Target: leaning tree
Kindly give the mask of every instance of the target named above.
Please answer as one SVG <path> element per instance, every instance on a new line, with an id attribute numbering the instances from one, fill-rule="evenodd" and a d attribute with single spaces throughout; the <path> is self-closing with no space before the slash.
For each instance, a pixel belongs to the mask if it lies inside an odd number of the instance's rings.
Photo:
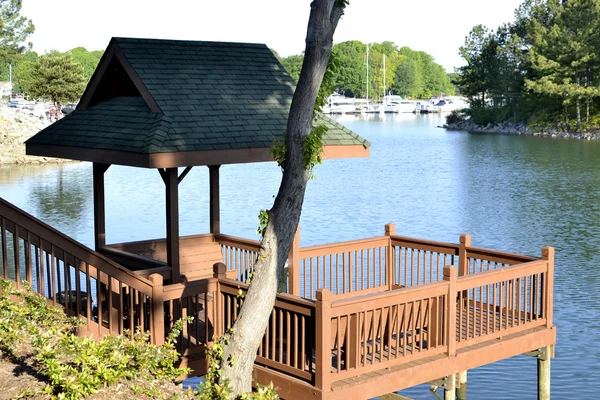
<path id="1" fill-rule="evenodd" d="M 252 389 L 252 371 L 257 352 L 271 314 L 286 261 L 300 218 L 306 187 L 316 161 L 320 160 L 322 129 L 313 129 L 314 107 L 331 55 L 334 32 L 349 0 L 312 0 L 308 24 L 304 60 L 290 109 L 283 146 L 277 146 L 275 157 L 283 169 L 282 180 L 272 208 L 267 212 L 268 220 L 264 228 L 260 251 L 254 269 L 253 280 L 245 296 L 243 306 L 230 332 L 226 333 L 223 339 L 224 346 L 221 367 L 220 383 L 231 385 L 233 397 Z"/>

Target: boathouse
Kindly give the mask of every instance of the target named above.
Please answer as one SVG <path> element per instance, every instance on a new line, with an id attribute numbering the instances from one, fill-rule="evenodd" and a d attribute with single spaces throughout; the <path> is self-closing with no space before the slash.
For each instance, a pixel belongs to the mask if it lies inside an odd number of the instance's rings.
<path id="1" fill-rule="evenodd" d="M 95 250 L 91 250 L 0 198 L 0 264 L 5 278 L 29 281 L 47 300 L 88 321 L 81 333 L 96 335 L 117 334 L 140 325 L 160 345 L 173 322 L 183 316 L 194 316 L 177 341 L 183 363 L 202 375 L 206 370 L 205 349 L 234 322 L 243 299 L 237 292 L 248 290 L 244 280 L 252 268 L 261 243 L 224 234 L 220 229 L 219 167 L 226 164 L 274 161 L 270 152 L 273 140 L 282 137 L 294 89 L 294 83 L 267 46 L 252 44 L 113 38 L 75 111 L 27 140 L 27 154 L 93 162 Z M 284 293 L 279 294 L 256 359 L 253 375 L 255 383 L 273 383 L 284 399 L 369 399 L 429 381 L 444 388 L 447 400 L 465 395 L 456 386 L 464 386 L 467 370 L 520 354 L 530 354 L 538 359 L 539 398 L 549 398 L 549 369 L 557 334 L 552 322 L 554 261 L 553 248 L 545 247 L 539 258 L 473 247 L 469 235 L 462 235 L 457 245 L 398 236 L 394 225 L 387 224 L 383 236 L 301 248 L 298 231 L 289 255 Z M 105 232 L 104 173 L 112 165 L 157 169 L 165 184 L 166 237 L 128 243 L 107 243 Z M 193 167 L 209 167 L 210 221 L 207 231 L 190 236 L 179 235 L 178 186 Z M 323 158 L 369 157 L 369 142 L 323 115 L 315 122 L 328 125 Z"/>

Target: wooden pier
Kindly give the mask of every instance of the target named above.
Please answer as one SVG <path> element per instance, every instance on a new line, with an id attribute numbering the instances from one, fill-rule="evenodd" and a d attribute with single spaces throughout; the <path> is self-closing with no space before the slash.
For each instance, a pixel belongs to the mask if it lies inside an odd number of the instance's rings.
<path id="1" fill-rule="evenodd" d="M 459 244 L 442 243 L 396 236 L 393 225 L 387 225 L 385 236 L 334 244 L 293 249 L 290 254 L 288 292 L 279 294 L 256 361 L 253 380 L 261 385 L 273 382 L 284 399 L 332 399 L 369 398 L 445 378 L 447 398 L 452 398 L 458 373 L 519 354 L 533 354 L 539 360 L 540 398 L 549 398 L 549 363 L 557 336 L 552 321 L 554 249 L 546 247 L 538 258 L 472 247 L 469 235 L 462 236 Z M 161 344 L 174 321 L 183 316 L 195 316 L 194 321 L 186 326 L 177 344 L 182 356 L 182 364 L 190 366 L 200 375 L 206 371 L 205 349 L 212 344 L 213 335 L 220 335 L 233 324 L 243 300 L 239 293 L 248 289 L 242 279 L 253 266 L 259 242 L 218 234 L 181 237 L 181 257 L 192 257 L 200 263 L 212 263 L 210 276 L 199 276 L 196 270 L 188 277 L 183 270 L 181 282 L 173 284 L 161 254 L 164 239 L 111 246 L 122 260 L 146 261 L 153 267 L 134 271 L 71 239 L 0 198 L 0 261 L 3 276 L 19 285 L 25 279 L 51 303 L 62 305 L 67 313 L 87 320 L 80 334 L 93 335 L 120 334 L 139 325 L 150 334 L 154 343 Z"/>
<path id="2" fill-rule="evenodd" d="M 26 141 L 27 154 L 93 162 L 94 250 L 88 248 L 0 198 L 0 264 L 3 277 L 14 280 L 18 287 L 24 279 L 53 304 L 62 305 L 67 313 L 87 320 L 81 334 L 114 335 L 139 327 L 150 334 L 153 342 L 160 345 L 175 321 L 187 315 L 195 318 L 182 332 L 177 344 L 182 363 L 201 375 L 207 371 L 205 352 L 215 336 L 223 334 L 235 321 L 260 244 L 256 241 L 229 236 L 221 232 L 219 166 L 273 161 L 272 144 L 285 129 L 295 84 L 267 46 L 256 44 L 112 38 L 76 110 Z M 255 383 L 274 384 L 283 399 L 329 399 L 370 398 L 431 381 L 445 388 L 446 399 L 454 399 L 455 388 L 464 387 L 467 370 L 519 354 L 532 354 L 538 359 L 540 399 L 549 399 L 549 369 L 556 337 L 552 319 L 554 256 L 552 248 L 544 248 L 539 258 L 473 247 L 467 234 L 456 244 L 400 237 L 390 223 L 380 237 L 301 248 L 298 231 L 287 261 L 287 278 L 279 294 L 256 359 L 253 375 Z M 156 169 L 165 185 L 166 238 L 128 243 L 106 243 L 104 174 L 111 165 Z M 207 234 L 181 236 L 179 230 L 179 185 L 194 167 L 209 167 L 210 215 Z M 370 142 L 325 116 L 315 115 L 315 123 L 329 128 L 323 138 L 323 159 L 369 157 Z"/>

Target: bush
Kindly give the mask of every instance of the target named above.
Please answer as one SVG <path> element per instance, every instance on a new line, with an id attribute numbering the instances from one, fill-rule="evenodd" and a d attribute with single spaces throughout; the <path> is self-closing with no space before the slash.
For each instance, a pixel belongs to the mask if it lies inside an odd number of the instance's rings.
<path id="1" fill-rule="evenodd" d="M 467 118 L 467 113 L 465 109 L 460 109 L 458 110 L 453 110 L 450 114 L 446 116 L 446 124 L 454 124 L 462 122 L 466 120 Z"/>
<path id="2" fill-rule="evenodd" d="M 186 320 L 181 320 L 176 322 L 164 345 L 158 347 L 149 343 L 149 335 L 138 331 L 133 334 L 127 331 L 122 336 L 106 336 L 98 341 L 88 337 L 77 337 L 74 330 L 83 323 L 74 318 L 68 318 L 59 307 L 49 306 L 46 299 L 42 296 L 33 292 L 25 281 L 23 290 L 17 290 L 10 281 L 0 279 L 0 349 L 9 358 L 19 358 L 18 348 L 25 346 L 30 348 L 35 360 L 35 370 L 48 378 L 44 393 L 62 398 L 75 399 L 87 396 L 103 388 L 122 381 L 130 381 L 142 378 L 146 381 L 157 382 L 156 387 L 151 384 L 142 390 L 146 394 L 154 396 L 157 392 L 160 381 L 173 381 L 180 376 L 189 374 L 190 370 L 176 367 L 179 356 L 174 345 Z"/>

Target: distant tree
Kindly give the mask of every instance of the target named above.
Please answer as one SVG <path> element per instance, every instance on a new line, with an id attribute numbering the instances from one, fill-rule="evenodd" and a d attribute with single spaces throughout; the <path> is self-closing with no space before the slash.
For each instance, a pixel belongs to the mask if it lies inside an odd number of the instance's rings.
<path id="1" fill-rule="evenodd" d="M 303 60 L 304 59 L 303 55 L 293 55 L 288 57 L 282 58 L 280 61 L 288 73 L 294 80 L 296 82 L 298 82 L 299 77 L 302 66 Z"/>
<path id="2" fill-rule="evenodd" d="M 70 53 L 61 53 L 53 51 L 51 53 L 38 57 L 33 67 L 32 75 L 28 94 L 33 97 L 39 99 L 49 100 L 56 104 L 60 113 L 61 105 L 67 102 L 73 102 L 79 99 L 85 88 L 86 81 L 81 64 L 74 62 Z"/>
<path id="3" fill-rule="evenodd" d="M 12 61 L 16 55 L 24 53 L 26 50 L 31 48 L 31 43 L 23 44 L 34 31 L 34 27 L 33 22 L 20 14 L 22 4 L 22 0 L 0 0 L 0 60 L 5 61 Z"/>
<path id="4" fill-rule="evenodd" d="M 83 47 L 78 47 L 71 50 L 70 51 L 73 61 L 77 62 L 81 64 L 83 68 L 83 74 L 85 78 L 86 82 L 90 80 L 99 62 L 99 58 L 92 52 L 89 51 Z"/>
<path id="5" fill-rule="evenodd" d="M 394 92 L 402 96 L 409 97 L 417 97 L 422 88 L 419 87 L 417 66 L 415 61 L 411 59 L 407 59 L 406 61 L 398 66 L 396 70 L 395 81 L 393 88 Z"/>
<path id="6" fill-rule="evenodd" d="M 35 62 L 38 57 L 37 53 L 32 51 L 28 51 L 18 58 L 12 69 L 12 73 L 13 91 L 16 93 L 29 93 L 31 85 L 33 71 Z"/>

